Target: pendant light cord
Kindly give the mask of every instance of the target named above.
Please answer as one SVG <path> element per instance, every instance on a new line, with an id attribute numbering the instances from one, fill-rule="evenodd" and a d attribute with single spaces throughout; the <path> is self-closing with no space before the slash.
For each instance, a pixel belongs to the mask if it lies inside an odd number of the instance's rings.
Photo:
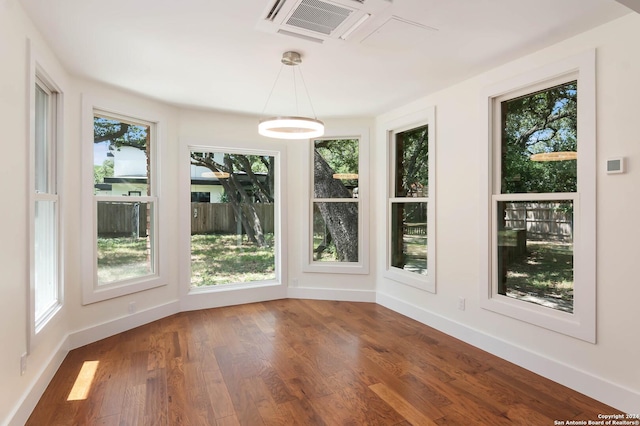
<path id="1" fill-rule="evenodd" d="M 313 115 L 316 120 L 317 118 L 309 93 L 308 92 L 308 91 L 301 68 L 300 69 L 300 74 L 305 92 L 307 96 L 311 109 Z M 301 67 L 301 63 L 297 66 Z"/>
<path id="2" fill-rule="evenodd" d="M 261 116 L 265 116 L 265 112 L 270 100 L 281 74 L 284 64 L 281 64 L 281 66 L 278 73 L 270 92 L 266 102 L 262 111 Z"/>
<path id="3" fill-rule="evenodd" d="M 307 88 L 301 68 L 301 64 L 296 64 L 298 65 L 292 66 L 293 70 L 294 95 L 296 108 L 296 114 L 300 114 L 299 110 L 299 106 L 297 94 L 297 88 L 295 72 L 295 68 L 299 68 L 300 78 L 312 112 L 314 118 L 317 119 L 317 116 Z M 280 78 L 280 76 L 285 65 L 282 63 L 278 73 L 270 92 L 261 114 L 262 117 L 264 117 L 267 108 L 276 86 Z"/>

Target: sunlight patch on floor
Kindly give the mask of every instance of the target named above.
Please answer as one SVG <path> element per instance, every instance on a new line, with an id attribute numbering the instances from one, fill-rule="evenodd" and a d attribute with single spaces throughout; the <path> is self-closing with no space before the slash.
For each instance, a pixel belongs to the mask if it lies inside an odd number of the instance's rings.
<path id="1" fill-rule="evenodd" d="M 99 362 L 100 361 L 85 361 L 77 377 L 73 387 L 67 399 L 67 401 L 85 400 L 88 396 Z"/>

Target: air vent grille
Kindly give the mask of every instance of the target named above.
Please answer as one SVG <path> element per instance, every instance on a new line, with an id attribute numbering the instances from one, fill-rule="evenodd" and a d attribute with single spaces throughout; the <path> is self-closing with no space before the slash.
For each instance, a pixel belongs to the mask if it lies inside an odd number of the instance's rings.
<path id="1" fill-rule="evenodd" d="M 286 23 L 288 25 L 324 34 L 329 35 L 343 22 L 349 17 L 353 10 L 318 0 L 303 0 L 298 6 Z"/>
<path id="2" fill-rule="evenodd" d="M 277 16 L 286 0 L 276 0 L 273 5 L 266 17 L 265 19 L 268 21 L 273 21 L 276 17 Z"/>

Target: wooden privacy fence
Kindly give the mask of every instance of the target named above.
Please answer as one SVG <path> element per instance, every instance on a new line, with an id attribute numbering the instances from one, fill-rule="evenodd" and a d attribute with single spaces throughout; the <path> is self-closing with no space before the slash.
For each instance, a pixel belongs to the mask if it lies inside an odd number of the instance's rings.
<path id="1" fill-rule="evenodd" d="M 114 237 L 121 237 L 142 236 L 146 235 L 147 219 L 147 203 L 123 202 L 98 202 L 97 214 L 98 236 L 107 238 Z M 231 204 L 227 203 L 191 203 L 191 234 L 225 233 L 235 234 L 239 229 L 236 215 Z M 268 233 L 274 232 L 274 204 L 252 204 L 255 209 L 263 227 L 263 232 Z M 248 214 L 249 205 L 242 205 L 243 214 Z"/>
<path id="2" fill-rule="evenodd" d="M 527 239 L 540 240 L 552 239 L 550 240 L 571 241 L 573 234 L 573 213 L 562 208 L 568 204 L 564 203 L 540 202 L 534 203 L 530 202 L 524 203 L 511 202 L 506 204 L 505 219 L 505 228 L 510 229 L 526 229 Z"/>
<path id="3" fill-rule="evenodd" d="M 147 221 L 147 203 L 131 202 L 98 202 L 97 207 L 97 225 L 99 237 L 128 237 L 135 236 L 137 237 L 146 235 Z"/>
<path id="4" fill-rule="evenodd" d="M 231 204 L 227 203 L 197 203 L 195 202 L 191 204 L 191 234 L 199 234 L 222 233 L 235 234 L 240 229 L 238 225 L 239 221 Z M 265 233 L 270 233 L 274 232 L 274 204 L 267 204 L 257 203 L 252 205 L 255 209 Z M 242 209 L 244 215 L 248 215 L 249 205 L 243 204 Z"/>

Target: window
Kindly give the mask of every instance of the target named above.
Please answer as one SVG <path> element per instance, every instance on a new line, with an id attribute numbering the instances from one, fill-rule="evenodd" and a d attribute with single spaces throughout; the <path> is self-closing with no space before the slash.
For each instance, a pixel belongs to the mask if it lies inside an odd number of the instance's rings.
<path id="1" fill-rule="evenodd" d="M 96 111 L 94 118 L 94 173 L 97 232 L 96 236 L 97 264 L 97 286 L 104 286 L 123 281 L 154 275 L 156 270 L 154 231 L 154 211 L 157 200 L 153 195 L 153 183 L 151 179 L 152 138 L 152 124 L 136 120 L 111 115 Z"/>
<path id="2" fill-rule="evenodd" d="M 192 291 L 199 291 L 238 285 L 262 283 L 267 284 L 275 283 L 280 274 L 278 267 L 277 249 L 280 243 L 277 217 L 278 195 L 277 171 L 279 160 L 276 154 L 268 152 L 246 152 L 199 148 L 190 150 L 191 190 L 190 286 Z"/>
<path id="3" fill-rule="evenodd" d="M 489 299 L 484 298 L 484 307 L 587 340 L 592 340 L 595 330 L 590 330 L 594 308 L 595 271 L 590 263 L 595 257 L 594 233 L 595 229 L 594 213 L 595 171 L 592 161 L 595 157 L 594 128 L 594 93 L 590 67 L 577 64 L 547 79 L 535 78 L 536 83 L 513 88 L 490 98 L 492 147 L 492 167 L 490 211 L 491 249 Z"/>
<path id="4" fill-rule="evenodd" d="M 310 195 L 308 207 L 309 228 L 306 241 L 307 251 L 303 268 L 307 272 L 362 274 L 368 273 L 368 214 L 361 207 L 367 203 L 367 179 L 368 169 L 367 160 L 366 131 L 359 137 L 328 137 L 310 141 L 311 154 Z"/>
<path id="5" fill-rule="evenodd" d="M 386 276 L 403 283 L 430 291 L 435 293 L 435 254 L 434 189 L 434 152 L 433 111 L 426 114 L 418 114 L 417 117 L 428 116 L 427 120 L 417 125 L 402 125 L 388 131 L 389 143 L 390 174 L 388 208 L 389 227 L 388 238 L 388 259 Z"/>
<path id="6" fill-rule="evenodd" d="M 60 261 L 59 213 L 58 174 L 59 106 L 59 92 L 53 89 L 53 84 L 46 83 L 43 78 L 37 76 L 34 89 L 34 121 L 32 151 L 32 235 L 31 264 L 32 278 L 32 316 L 33 334 L 37 334 L 61 306 L 62 300 Z"/>
<path id="7" fill-rule="evenodd" d="M 355 139 L 343 139 L 339 140 L 314 140 L 312 216 L 312 257 L 314 262 L 359 262 L 359 250 L 358 225 L 359 211 L 358 184 L 359 180 L 358 169 L 358 149 L 359 141 Z"/>
<path id="8" fill-rule="evenodd" d="M 96 106 L 85 100 L 84 112 L 85 176 L 90 179 L 86 188 L 88 201 L 84 206 L 89 212 L 85 226 L 85 252 L 88 257 L 86 265 L 91 267 L 85 269 L 87 277 L 83 294 L 84 303 L 90 303 L 163 285 L 160 278 L 158 215 L 157 145 L 158 122 L 113 112 Z"/>

